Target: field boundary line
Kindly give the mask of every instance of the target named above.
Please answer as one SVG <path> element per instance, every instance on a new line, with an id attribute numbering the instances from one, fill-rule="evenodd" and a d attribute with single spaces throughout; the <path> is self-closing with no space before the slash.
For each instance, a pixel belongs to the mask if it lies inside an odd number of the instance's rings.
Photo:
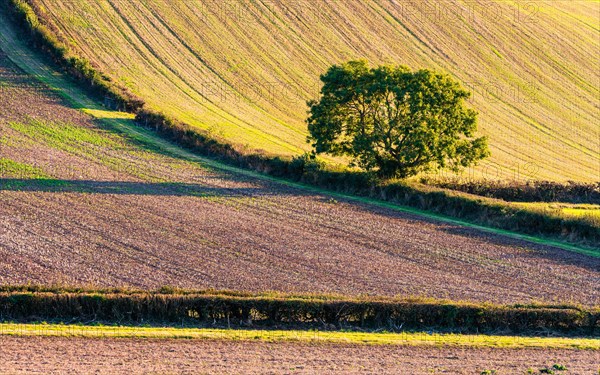
<path id="1" fill-rule="evenodd" d="M 78 325 L 0 323 L 0 336 L 29 337 L 58 337 L 116 339 L 179 339 L 278 342 L 296 342 L 367 345 L 457 347 L 480 348 L 533 348 L 587 350 L 600 351 L 600 338 L 539 337 L 525 336 L 477 335 L 448 334 L 429 332 L 402 332 L 398 333 L 380 332 L 355 332 L 283 330 L 235 329 L 205 328 L 185 328 L 163 327 Z"/>
<path id="2" fill-rule="evenodd" d="M 430 220 L 471 228 L 486 233 L 503 236 L 540 245 L 549 246 L 593 257 L 600 258 L 600 251 L 556 240 L 518 233 L 503 229 L 484 226 L 448 216 L 428 211 L 371 198 L 341 193 L 310 185 L 262 174 L 258 172 L 229 165 L 196 154 L 175 145 L 171 142 L 135 124 L 133 114 L 120 116 L 130 118 L 108 118 L 100 114 L 104 112 L 122 113 L 108 110 L 93 100 L 78 87 L 74 87 L 60 74 L 56 74 L 45 64 L 38 61 L 38 56 L 32 56 L 24 41 L 18 38 L 7 22 L 0 22 L 0 38 L 1 48 L 11 61 L 21 69 L 55 90 L 57 94 L 90 116 L 114 129 L 154 145 L 177 156 L 221 170 L 276 183 L 289 187 L 313 193 L 345 200 L 351 202 L 383 208 L 414 215 Z"/>

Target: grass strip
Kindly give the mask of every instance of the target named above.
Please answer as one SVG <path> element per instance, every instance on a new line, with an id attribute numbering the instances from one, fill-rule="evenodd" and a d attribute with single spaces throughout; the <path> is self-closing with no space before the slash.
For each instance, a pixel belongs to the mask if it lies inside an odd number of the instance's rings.
<path id="1" fill-rule="evenodd" d="M 414 346 L 487 348 L 529 348 L 591 350 L 600 350 L 600 338 L 537 337 L 515 336 L 443 334 L 428 332 L 403 332 L 399 333 L 381 332 L 355 332 L 284 330 L 230 329 L 158 327 L 86 325 L 60 324 L 27 324 L 1 323 L 0 328 L 0 336 L 37 337 L 74 337 L 112 339 L 121 338 L 150 339 L 180 339 L 279 342 L 321 343 L 336 344 Z"/>
<path id="2" fill-rule="evenodd" d="M 23 52 L 26 48 L 21 40 L 11 33 L 8 25 L 3 26 L 0 36 L 4 51 L 17 65 L 51 87 L 76 107 L 100 119 L 106 125 L 169 151 L 176 155 L 217 168 L 244 175 L 276 182 L 297 188 L 350 201 L 379 206 L 424 217 L 530 242 L 557 247 L 595 257 L 600 257 L 600 228 L 583 218 L 558 217 L 531 209 L 511 206 L 503 202 L 435 188 L 414 186 L 403 183 L 386 183 L 374 181 L 364 173 L 324 170 L 322 165 L 300 158 L 288 160 L 263 154 L 244 154 L 231 145 L 215 139 L 210 139 L 186 125 L 159 113 L 144 108 L 142 100 L 131 96 L 116 84 L 104 82 L 104 75 L 90 66 L 87 60 L 72 53 L 44 24 L 29 4 L 22 0 L 4 0 L 12 11 L 20 28 L 30 34 L 34 43 L 53 55 L 55 62 L 62 66 L 85 87 L 91 86 L 94 96 L 108 95 L 123 103 L 122 107 L 136 112 L 136 119 L 119 112 L 109 111 L 61 76 L 57 75 L 35 56 Z M 191 153 L 164 140 L 169 139 L 189 148 Z M 218 158 L 228 164 L 197 156 L 198 153 Z M 140 122 L 157 129 L 153 133 L 139 126 Z M 106 115 L 111 112 L 117 115 Z"/>

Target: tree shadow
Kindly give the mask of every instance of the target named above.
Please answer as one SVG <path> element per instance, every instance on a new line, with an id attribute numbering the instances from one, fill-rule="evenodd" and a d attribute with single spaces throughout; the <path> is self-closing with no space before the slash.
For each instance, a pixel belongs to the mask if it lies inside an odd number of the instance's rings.
<path id="1" fill-rule="evenodd" d="M 195 183 L 163 182 L 156 183 L 146 182 L 111 181 L 76 180 L 44 179 L 19 179 L 1 178 L 0 183 L 0 191 L 38 192 L 59 193 L 78 193 L 124 195 L 172 196 L 220 197 L 243 197 L 281 195 L 280 191 L 275 192 L 265 187 L 251 187 L 233 188 L 213 187 Z"/>

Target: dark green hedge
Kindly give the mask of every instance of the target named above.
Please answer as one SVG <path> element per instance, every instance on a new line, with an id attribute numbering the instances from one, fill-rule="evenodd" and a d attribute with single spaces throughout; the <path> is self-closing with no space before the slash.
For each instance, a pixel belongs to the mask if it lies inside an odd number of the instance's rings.
<path id="1" fill-rule="evenodd" d="M 338 328 L 350 328 L 429 329 L 474 332 L 509 331 L 513 333 L 524 333 L 545 330 L 571 334 L 600 335 L 600 312 L 572 306 L 502 306 L 464 303 L 404 301 L 400 300 L 320 298 L 314 297 L 274 297 L 257 295 L 195 294 L 133 293 L 1 292 L 0 297 L 0 321 L 55 321 L 84 322 L 95 321 L 137 324 L 154 322 L 162 324 L 169 323 L 183 323 L 201 326 L 214 324 L 249 325 L 272 327 L 324 326 Z"/>
<path id="2" fill-rule="evenodd" d="M 528 181 L 524 182 L 514 181 L 498 181 L 494 180 L 484 181 L 465 181 L 458 178 L 422 178 L 421 182 L 428 185 L 464 192 L 471 194 L 510 201 L 523 202 L 556 202 L 582 204 L 600 204 L 600 182 L 592 183 L 586 183 L 570 181 L 566 183 L 547 181 Z"/>
<path id="3" fill-rule="evenodd" d="M 600 249 L 600 227 L 583 219 L 566 219 L 524 209 L 520 209 L 470 196 L 457 194 L 447 190 L 411 185 L 402 182 L 388 183 L 379 180 L 369 173 L 344 170 L 340 171 L 332 170 L 322 163 L 305 155 L 289 158 L 269 155 L 257 150 L 246 151 L 223 140 L 219 140 L 176 120 L 145 106 L 143 100 L 133 95 L 101 72 L 86 59 L 71 52 L 55 35 L 49 28 L 43 12 L 35 7 L 35 0 L 0 0 L 8 5 L 18 25 L 30 35 L 33 46 L 49 53 L 57 64 L 68 72 L 98 97 L 113 99 L 119 108 L 136 113 L 136 123 L 153 129 L 164 137 L 198 153 L 220 159 L 227 163 L 273 176 L 309 184 L 334 191 L 380 199 L 469 221 L 476 224 L 563 240 Z"/>
<path id="4" fill-rule="evenodd" d="M 274 157 L 259 153 L 246 154 L 237 150 L 232 145 L 209 138 L 186 125 L 157 112 L 141 108 L 137 114 L 136 120 L 142 125 L 152 127 L 162 136 L 180 144 L 200 154 L 215 157 L 229 164 L 258 171 L 262 173 L 316 186 L 333 191 L 374 198 L 462 219 L 477 224 L 529 234 L 556 238 L 597 248 L 600 243 L 600 228 L 583 219 L 554 217 L 544 213 L 509 206 L 503 203 L 455 193 L 451 191 L 423 186 L 417 187 L 413 184 L 401 182 L 387 183 L 379 180 L 369 173 L 354 171 L 330 171 L 324 164 L 305 155 L 289 159 Z"/>
<path id="5" fill-rule="evenodd" d="M 59 69 L 63 69 L 68 75 L 74 79 L 93 96 L 110 105 L 114 109 L 119 109 L 125 111 L 136 111 L 144 105 L 144 101 L 132 93 L 126 88 L 114 82 L 108 75 L 104 74 L 87 59 L 72 53 L 64 42 L 60 40 L 52 30 L 48 28 L 49 23 L 45 21 L 45 14 L 31 2 L 23 0 L 0 0 L 0 4 L 7 9 L 14 21 L 24 32 L 23 36 L 27 38 L 33 47 L 49 56 Z"/>

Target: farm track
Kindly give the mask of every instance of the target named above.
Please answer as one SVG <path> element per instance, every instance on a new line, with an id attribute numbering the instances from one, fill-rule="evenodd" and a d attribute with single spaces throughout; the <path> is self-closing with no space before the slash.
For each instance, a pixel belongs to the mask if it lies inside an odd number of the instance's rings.
<path id="1" fill-rule="evenodd" d="M 127 374 L 137 373 L 220 374 L 374 374 L 414 375 L 446 373 L 457 374 L 479 374 L 486 370 L 496 370 L 498 374 L 525 374 L 529 367 L 536 370 L 560 363 L 569 369 L 568 374 L 579 375 L 593 374 L 598 371 L 599 353 L 594 351 L 517 349 L 488 349 L 429 347 L 368 346 L 344 344 L 327 344 L 313 343 L 199 340 L 169 340 L 99 339 L 43 337 L 2 337 L 0 339 L 0 356 L 3 360 L 0 373 L 12 374 L 31 373 L 60 374 L 66 373 Z"/>
<path id="2" fill-rule="evenodd" d="M 588 305 L 600 304 L 600 259 L 433 220 L 385 208 L 347 201 L 265 180 L 178 155 L 174 147 L 147 135 L 143 139 L 119 132 L 118 114 L 106 113 L 106 120 L 97 120 L 70 107 L 56 95 L 68 85 L 25 50 L 13 49 L 11 56 L 54 84 L 53 91 L 17 69 L 4 55 L 0 55 L 0 158 L 35 167 L 46 175 L 46 180 L 32 180 L 28 175 L 8 174 L 0 182 L 0 284 L 34 283 L 91 286 L 130 286 L 152 289 L 167 285 L 189 288 L 209 288 L 257 291 L 334 292 L 346 294 L 412 295 L 504 303 L 532 301 L 570 301 Z M 94 105 L 73 88 L 66 93 L 80 105 Z"/>

